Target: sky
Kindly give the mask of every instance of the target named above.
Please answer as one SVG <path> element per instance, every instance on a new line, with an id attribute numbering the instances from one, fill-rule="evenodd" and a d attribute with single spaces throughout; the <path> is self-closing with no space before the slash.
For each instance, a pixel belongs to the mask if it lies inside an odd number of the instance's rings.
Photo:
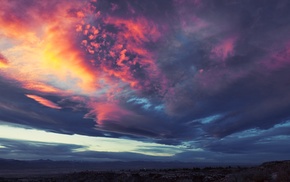
<path id="1" fill-rule="evenodd" d="M 173 161 L 206 163 L 210 162 L 245 163 L 275 160 L 289 160 L 290 144 L 290 1 L 284 0 L 145 0 L 1 0 L 0 17 L 0 158 L 27 160 L 48 159 L 57 160 L 110 161 Z"/>

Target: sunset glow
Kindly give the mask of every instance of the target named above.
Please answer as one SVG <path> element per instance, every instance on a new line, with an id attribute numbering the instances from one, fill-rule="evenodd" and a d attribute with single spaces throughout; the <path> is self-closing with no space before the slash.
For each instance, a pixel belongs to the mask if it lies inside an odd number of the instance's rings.
<path id="1" fill-rule="evenodd" d="M 257 161 L 265 161 L 267 156 L 277 159 L 287 159 L 290 149 L 285 143 L 289 136 L 289 124 L 290 94 L 290 39 L 289 2 L 285 0 L 269 1 L 222 1 L 218 3 L 212 0 L 175 0 L 145 1 L 123 0 L 1 0 L 0 16 L 0 153 L 2 158 L 10 158 L 3 152 L 14 146 L 25 155 L 41 159 L 41 154 L 20 147 L 19 142 L 30 146 L 31 142 L 38 146 L 50 144 L 67 147 L 66 155 L 75 156 L 75 150 L 87 160 L 85 152 L 122 152 L 141 154 L 144 158 L 151 156 L 150 160 L 173 160 L 194 162 L 199 158 L 216 162 L 229 159 L 239 161 L 247 160 L 247 155 L 257 157 Z M 125 160 L 117 157 L 113 160 Z M 37 135 L 38 140 L 32 140 Z"/>

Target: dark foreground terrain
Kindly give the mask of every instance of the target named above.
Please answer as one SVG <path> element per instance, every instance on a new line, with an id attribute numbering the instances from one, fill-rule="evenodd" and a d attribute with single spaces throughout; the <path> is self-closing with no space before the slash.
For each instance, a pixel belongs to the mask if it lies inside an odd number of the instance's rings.
<path id="1" fill-rule="evenodd" d="M 193 168 L 163 169 L 150 169 L 128 170 L 104 171 L 88 171 L 64 173 L 57 174 L 49 173 L 45 174 L 35 173 L 36 174 L 31 173 L 26 175 L 18 173 L 14 175 L 11 173 L 4 174 L 2 169 L 0 181 L 12 182 L 16 181 L 21 182 L 26 182 L 30 181 L 35 182 L 67 182 L 76 181 L 88 182 L 92 181 L 103 182 L 115 182 L 119 181 L 130 182 L 150 182 L 159 181 L 166 182 L 172 181 L 187 182 L 191 181 L 202 182 L 270 182 L 290 182 L 290 161 L 277 161 L 275 162 L 271 162 L 263 163 L 262 165 L 253 167 L 215 167 Z"/>

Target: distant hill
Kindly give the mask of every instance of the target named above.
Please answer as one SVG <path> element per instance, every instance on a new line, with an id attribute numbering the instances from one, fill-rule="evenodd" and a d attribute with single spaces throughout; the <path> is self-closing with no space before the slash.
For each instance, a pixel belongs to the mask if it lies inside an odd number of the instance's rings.
<path id="1" fill-rule="evenodd" d="M 64 161 L 41 160 L 25 161 L 21 160 L 5 159 L 0 159 L 0 176 L 9 176 L 15 174 L 19 175 L 34 174 L 52 174 L 73 172 L 84 171 L 88 170 L 101 171 L 129 170 L 148 169 L 158 169 L 179 168 L 183 168 L 202 167 L 206 164 L 189 163 L 179 162 L 152 162 L 144 161 L 124 162 L 120 161 L 110 162 L 100 162 Z M 208 166 L 212 164 L 207 164 Z"/>
<path id="2" fill-rule="evenodd" d="M 41 160 L 31 161 L 24 161 L 0 159 L 0 181 L 7 181 L 11 182 L 18 181 L 53 181 L 57 182 L 72 181 L 100 181 L 104 182 L 119 181 L 150 181 L 154 182 L 165 181 L 188 181 L 211 182 L 257 181 L 286 182 L 290 181 L 290 161 L 277 161 L 267 162 L 260 165 L 248 167 L 235 166 L 219 167 L 204 167 L 200 168 L 196 167 L 191 163 L 169 162 L 142 162 L 138 161 L 134 162 L 84 162 L 62 161 Z"/>
<path id="3" fill-rule="evenodd" d="M 104 171 L 127 170 L 150 169 L 163 169 L 184 168 L 203 167 L 212 166 L 210 167 L 219 166 L 228 166 L 227 164 L 207 163 L 190 163 L 174 161 L 170 162 L 162 162 L 154 161 L 156 162 L 142 161 L 124 162 L 120 161 L 108 162 L 99 162 L 77 161 L 63 161 L 41 160 L 34 160 L 30 161 L 7 159 L 0 159 L 0 176 L 9 176 L 17 174 L 17 175 L 38 174 L 42 175 L 43 174 L 53 174 L 74 172 L 85 171 L 87 170 L 92 171 Z"/>

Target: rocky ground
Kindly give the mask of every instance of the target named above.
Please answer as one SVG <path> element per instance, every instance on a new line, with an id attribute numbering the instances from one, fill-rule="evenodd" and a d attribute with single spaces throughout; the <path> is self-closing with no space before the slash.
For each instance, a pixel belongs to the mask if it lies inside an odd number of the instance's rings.
<path id="1" fill-rule="evenodd" d="M 41 175 L 43 176 L 36 175 L 21 177 L 12 176 L 0 178 L 0 181 L 11 182 L 17 181 L 18 182 L 26 182 L 30 181 L 35 182 L 79 182 L 77 181 L 88 182 L 92 181 L 101 182 L 118 182 L 122 181 L 127 182 L 156 182 L 160 181 L 165 182 L 175 181 L 184 182 L 194 181 L 199 182 L 266 182 L 290 182 L 290 161 L 281 161 L 279 162 L 270 162 L 254 167 L 216 167 L 194 168 L 172 169 L 162 169 L 158 170 L 154 169 L 129 170 L 109 171 L 86 171 L 55 175 L 57 174 Z"/>

